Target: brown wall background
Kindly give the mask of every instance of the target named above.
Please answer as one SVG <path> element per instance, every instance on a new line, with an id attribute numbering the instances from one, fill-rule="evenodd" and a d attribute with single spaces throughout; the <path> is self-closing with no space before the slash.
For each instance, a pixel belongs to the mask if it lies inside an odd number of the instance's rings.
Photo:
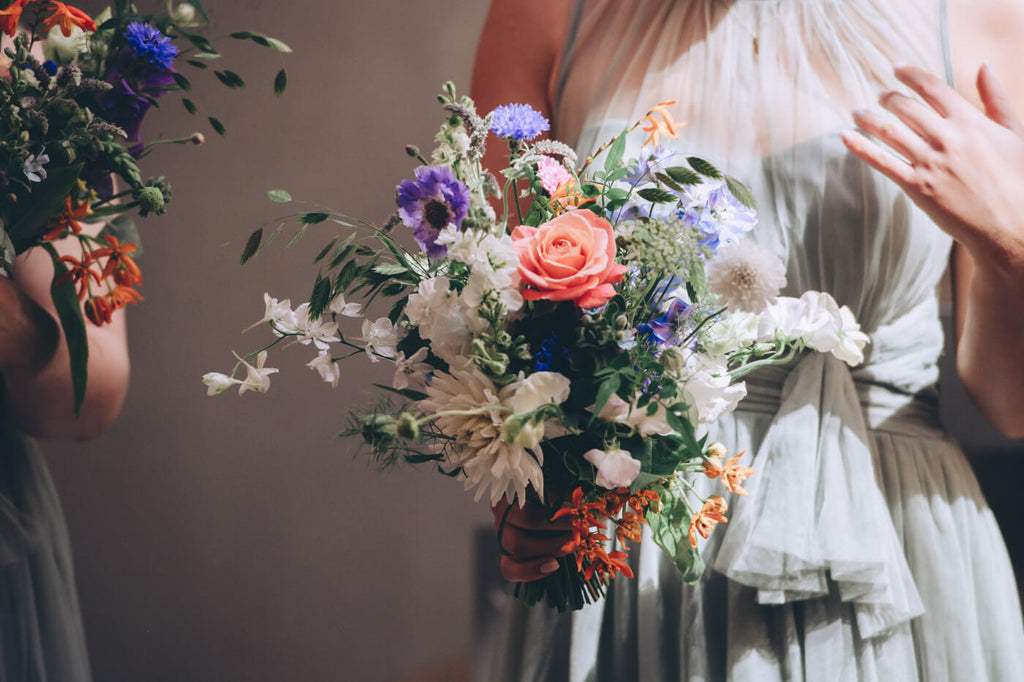
<path id="1" fill-rule="evenodd" d="M 277 353 L 270 364 L 281 367 L 269 394 L 205 396 L 201 374 L 231 368 L 231 350 L 249 351 L 270 339 L 265 330 L 240 331 L 263 315 L 262 293 L 301 301 L 312 285 L 311 260 L 330 232 L 322 226 L 289 252 L 275 246 L 243 269 L 237 259 L 250 230 L 283 212 L 266 199 L 265 190 L 284 186 L 297 197 L 379 221 L 393 211 L 393 188 L 416 165 L 402 151 L 407 142 L 428 149 L 441 118 L 433 97 L 447 78 L 467 90 L 472 56 L 487 4 L 481 0 L 418 0 L 334 1 L 207 0 L 215 36 L 246 28 L 265 32 L 288 42 L 296 51 L 287 57 L 247 44 L 218 39 L 228 65 L 250 83 L 244 91 L 228 92 L 208 74 L 197 74 L 194 98 L 229 126 L 222 140 L 171 97 L 146 121 L 145 132 L 174 138 L 201 129 L 209 140 L 202 148 L 166 147 L 151 156 L 145 169 L 170 177 L 176 195 L 167 215 L 144 223 L 144 304 L 129 312 L 134 378 L 121 420 L 102 438 L 89 444 L 45 443 L 72 532 L 80 594 L 97 681 L 189 681 L 391 680 L 469 652 L 473 638 L 473 530 L 488 523 L 490 514 L 455 482 L 422 469 L 379 473 L 347 442 L 331 438 L 343 426 L 346 408 L 370 397 L 373 381 L 389 382 L 388 368 L 353 358 L 334 392 L 303 364 L 316 354 L 304 346 Z M 1001 444 L 959 395 L 945 409 L 955 429 L 983 448 Z M 282 63 L 289 69 L 289 92 L 274 99 L 269 82 Z"/>

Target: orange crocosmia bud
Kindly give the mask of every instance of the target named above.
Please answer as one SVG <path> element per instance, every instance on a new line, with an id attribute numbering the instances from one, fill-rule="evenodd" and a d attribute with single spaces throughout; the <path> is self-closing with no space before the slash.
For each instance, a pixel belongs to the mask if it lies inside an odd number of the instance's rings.
<path id="1" fill-rule="evenodd" d="M 111 322 L 113 310 L 105 296 L 100 296 L 91 298 L 85 302 L 84 307 L 86 317 L 96 326 L 101 326 Z"/>
<path id="2" fill-rule="evenodd" d="M 704 459 L 703 467 L 703 471 L 706 476 L 711 479 L 718 478 L 723 472 L 723 468 L 721 464 L 721 459 L 717 457 L 708 457 Z"/>
<path id="3" fill-rule="evenodd" d="M 59 23 L 62 35 L 70 38 L 74 25 L 88 32 L 94 32 L 97 28 L 93 20 L 84 12 L 77 8 L 58 1 L 53 0 L 51 7 L 54 13 L 43 22 L 43 27 L 49 30 Z"/>
<path id="4" fill-rule="evenodd" d="M 744 453 L 742 452 L 726 461 L 721 475 L 723 483 L 727 489 L 731 492 L 742 495 L 747 495 L 748 493 L 740 484 L 756 471 L 754 468 L 736 465 L 736 463 Z"/>

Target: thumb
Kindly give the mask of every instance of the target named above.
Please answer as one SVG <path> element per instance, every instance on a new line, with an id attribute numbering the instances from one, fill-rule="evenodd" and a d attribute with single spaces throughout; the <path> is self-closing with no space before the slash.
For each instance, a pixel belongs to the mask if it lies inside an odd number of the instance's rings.
<path id="1" fill-rule="evenodd" d="M 1014 111 L 1002 87 L 997 80 L 991 66 L 986 61 L 979 70 L 977 78 L 977 87 L 981 101 L 985 108 L 986 115 L 993 121 L 1019 134 L 1024 135 L 1024 126 Z"/>

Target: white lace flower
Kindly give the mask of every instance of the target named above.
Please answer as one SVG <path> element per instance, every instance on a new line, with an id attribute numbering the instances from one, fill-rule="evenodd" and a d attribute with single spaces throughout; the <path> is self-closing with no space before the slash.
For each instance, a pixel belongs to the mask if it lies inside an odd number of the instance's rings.
<path id="1" fill-rule="evenodd" d="M 280 371 L 275 368 L 264 367 L 268 353 L 264 350 L 257 355 L 257 362 L 255 366 L 245 362 L 242 358 L 238 358 L 243 364 L 246 369 L 247 373 L 246 379 L 240 383 L 239 390 L 239 395 L 243 394 L 248 390 L 266 393 L 269 389 L 270 381 L 269 376 Z"/>
<path id="2" fill-rule="evenodd" d="M 362 304 L 357 302 L 347 302 L 343 293 L 339 293 L 331 302 L 329 306 L 330 312 L 336 315 L 340 315 L 353 318 L 362 317 Z"/>
<path id="3" fill-rule="evenodd" d="M 711 292 L 719 296 L 730 311 L 743 311 L 759 313 L 775 300 L 779 292 L 786 282 L 785 267 L 779 258 L 751 240 L 743 240 L 736 243 L 723 245 L 716 256 L 708 262 L 708 285 Z"/>
<path id="4" fill-rule="evenodd" d="M 324 381 L 331 384 L 332 388 L 336 388 L 340 377 L 340 368 L 337 363 L 332 358 L 331 354 L 327 351 L 321 351 L 318 356 L 305 365 L 318 372 Z"/>
<path id="5" fill-rule="evenodd" d="M 233 378 L 221 373 L 215 372 L 211 372 L 204 375 L 202 378 L 203 383 L 207 386 L 207 395 L 210 396 L 218 394 L 224 391 L 234 385 L 238 385 L 242 383 L 241 381 Z"/>
<path id="6" fill-rule="evenodd" d="M 406 358 L 404 352 L 399 352 L 395 359 L 396 367 L 392 384 L 393 388 L 400 390 L 411 388 L 418 391 L 423 391 L 426 387 L 428 377 L 433 370 L 432 366 L 424 361 L 428 354 L 428 349 L 424 347 L 419 349 L 411 356 Z"/>
<path id="7" fill-rule="evenodd" d="M 364 343 L 367 354 L 372 362 L 379 362 L 381 357 L 390 358 L 395 358 L 397 339 L 397 332 L 394 326 L 387 317 L 380 317 L 376 321 L 364 320 L 362 326 L 362 336 L 359 340 Z"/>
<path id="8" fill-rule="evenodd" d="M 628 451 L 619 449 L 605 451 L 597 449 L 592 449 L 583 454 L 584 458 L 598 469 L 594 484 L 607 489 L 612 489 L 630 486 L 640 473 L 641 469 L 641 462 L 633 457 Z"/>

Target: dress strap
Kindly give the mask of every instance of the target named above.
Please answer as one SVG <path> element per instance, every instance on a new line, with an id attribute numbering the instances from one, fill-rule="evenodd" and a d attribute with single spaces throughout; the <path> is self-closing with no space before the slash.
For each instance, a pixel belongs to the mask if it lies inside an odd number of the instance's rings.
<path id="1" fill-rule="evenodd" d="M 944 75 L 947 83 L 952 87 L 956 87 L 955 73 L 953 68 L 952 55 L 949 34 L 948 7 L 948 0 L 938 0 L 938 22 L 940 46 L 943 61 Z"/>
<path id="2" fill-rule="evenodd" d="M 572 60 L 572 55 L 579 32 L 580 24 L 583 11 L 584 0 L 574 0 L 568 28 L 563 46 L 553 74 L 550 100 L 554 109 L 556 110 L 560 107 Z M 555 111 L 547 112 L 554 121 Z"/>

